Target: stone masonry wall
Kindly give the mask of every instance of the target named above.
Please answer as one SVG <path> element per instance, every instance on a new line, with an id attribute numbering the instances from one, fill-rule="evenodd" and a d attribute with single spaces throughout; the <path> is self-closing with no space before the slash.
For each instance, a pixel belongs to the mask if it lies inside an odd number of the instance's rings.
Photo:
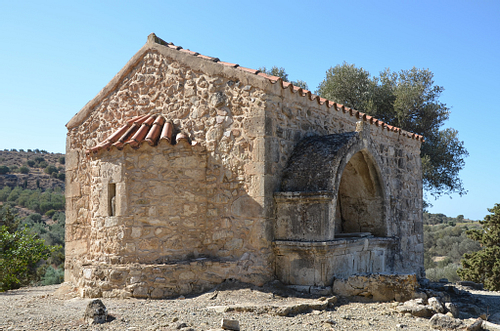
<path id="1" fill-rule="evenodd" d="M 264 192 L 262 186 L 264 154 L 263 124 L 264 104 L 262 90 L 221 73 L 212 76 L 151 49 L 144 55 L 111 93 L 99 103 L 82 123 L 69 129 L 67 145 L 68 163 L 67 185 L 68 189 L 67 210 L 69 222 L 67 223 L 66 280 L 77 282 L 82 279 L 96 282 L 95 275 L 83 276 L 83 266 L 95 264 L 99 261 L 109 263 L 145 263 L 181 261 L 203 257 L 230 261 L 246 260 L 251 266 L 247 274 L 255 275 L 250 279 L 257 284 L 273 278 L 272 243 L 272 227 L 263 216 Z M 175 131 L 186 133 L 195 146 L 182 142 L 173 146 L 163 142 L 154 148 L 145 144 L 136 151 L 129 146 L 120 151 L 113 148 L 93 156 L 86 156 L 85 151 L 101 142 L 128 119 L 142 114 L 160 114 L 173 122 Z M 109 216 L 107 188 L 113 183 L 116 191 L 116 216 Z"/>
<path id="2" fill-rule="evenodd" d="M 420 142 L 402 135 L 372 124 L 369 129 L 371 141 L 370 149 L 380 168 L 388 211 L 389 236 L 399 239 L 396 249 L 394 272 L 401 273 L 417 272 L 417 276 L 423 276 L 423 238 Z M 328 108 L 326 104 L 321 105 L 287 89 L 283 89 L 276 83 L 266 97 L 266 150 L 269 156 L 265 171 L 268 193 L 279 191 L 281 183 L 282 173 L 297 143 L 305 137 L 313 135 L 324 135 L 355 131 L 358 118 L 350 113 L 334 107 Z M 274 219 L 275 208 L 268 208 L 268 217 Z M 266 204 L 272 206 L 274 201 L 272 195 L 268 194 Z"/>

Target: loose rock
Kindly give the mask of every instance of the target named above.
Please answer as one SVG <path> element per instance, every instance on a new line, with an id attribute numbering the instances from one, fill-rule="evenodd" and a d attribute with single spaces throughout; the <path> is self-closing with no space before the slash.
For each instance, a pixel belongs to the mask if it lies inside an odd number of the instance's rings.
<path id="1" fill-rule="evenodd" d="M 459 316 L 459 310 L 457 305 L 453 303 L 445 303 L 445 306 L 446 310 L 452 314 L 454 318 L 458 318 Z"/>
<path id="2" fill-rule="evenodd" d="M 430 320 L 430 323 L 431 327 L 441 330 L 457 330 L 466 327 L 464 323 L 462 321 L 440 313 L 436 313 Z"/>
<path id="3" fill-rule="evenodd" d="M 237 320 L 226 319 L 222 319 L 221 324 L 222 329 L 229 330 L 238 331 L 240 330 L 239 321 Z"/>
<path id="4" fill-rule="evenodd" d="M 481 318 L 479 318 L 470 325 L 465 329 L 468 331 L 476 331 L 481 330 L 483 321 Z"/>
<path id="5" fill-rule="evenodd" d="M 438 298 L 434 297 L 428 299 L 428 304 L 438 313 L 445 313 L 445 310 L 441 302 Z"/>
<path id="6" fill-rule="evenodd" d="M 84 315 L 84 319 L 86 323 L 91 324 L 101 324 L 106 322 L 107 320 L 107 316 L 108 314 L 107 309 L 100 299 L 97 299 L 90 301 L 87 307 Z"/>

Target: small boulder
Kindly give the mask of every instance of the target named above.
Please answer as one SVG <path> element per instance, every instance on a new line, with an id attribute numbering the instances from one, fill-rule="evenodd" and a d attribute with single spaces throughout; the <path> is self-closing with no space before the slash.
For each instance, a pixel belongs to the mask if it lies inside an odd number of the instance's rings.
<path id="1" fill-rule="evenodd" d="M 221 322 L 221 328 L 225 330 L 229 330 L 238 331 L 240 330 L 239 321 L 237 320 L 225 319 L 223 318 Z"/>
<path id="2" fill-rule="evenodd" d="M 442 303 L 441 302 L 437 297 L 432 297 L 428 299 L 428 305 L 429 305 L 434 309 L 436 313 L 445 313 L 445 310 Z"/>
<path id="3" fill-rule="evenodd" d="M 458 318 L 459 316 L 459 310 L 457 305 L 453 303 L 445 303 L 445 306 L 446 310 L 452 314 L 454 318 Z"/>
<path id="4" fill-rule="evenodd" d="M 466 326 L 461 320 L 439 313 L 437 313 L 430 319 L 430 323 L 431 327 L 436 329 L 443 330 L 457 330 L 463 328 L 467 327 Z"/>
<path id="5" fill-rule="evenodd" d="M 431 317 L 434 313 L 434 311 L 432 307 L 428 305 L 424 305 L 422 299 L 414 299 L 416 300 L 411 300 L 407 301 L 402 305 L 396 307 L 396 310 L 403 314 L 409 313 L 410 314 L 417 317 Z"/>
<path id="6" fill-rule="evenodd" d="M 101 324 L 106 322 L 108 314 L 107 309 L 100 299 L 95 299 L 91 301 L 90 301 L 85 311 L 84 317 L 84 321 L 89 324 Z"/>
<path id="7" fill-rule="evenodd" d="M 466 326 L 461 320 L 442 314 L 438 313 L 433 316 L 432 316 L 430 320 L 431 326 L 432 328 L 440 330 L 456 330 L 465 328 Z"/>
<path id="8" fill-rule="evenodd" d="M 479 318 L 478 318 L 471 324 L 467 326 L 466 330 L 469 331 L 478 331 L 482 329 L 482 327 L 483 319 Z"/>

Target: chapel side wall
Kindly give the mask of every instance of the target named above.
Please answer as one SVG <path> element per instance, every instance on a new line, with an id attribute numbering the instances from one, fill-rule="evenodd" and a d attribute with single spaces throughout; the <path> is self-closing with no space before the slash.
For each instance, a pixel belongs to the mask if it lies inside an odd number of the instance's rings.
<path id="1" fill-rule="evenodd" d="M 73 280 L 83 276 L 82 265 L 96 261 L 107 263 L 150 263 L 159 259 L 182 259 L 203 256 L 239 261 L 243 268 L 230 277 L 246 276 L 245 281 L 262 283 L 273 278 L 272 222 L 264 216 L 264 160 L 265 151 L 263 86 L 268 83 L 231 68 L 224 68 L 209 61 L 193 59 L 174 50 L 171 54 L 155 46 L 141 58 L 110 93 L 99 103 L 82 123 L 69 129 L 67 144 L 68 155 L 73 155 L 74 162 L 68 165 L 67 185 L 68 189 L 67 201 L 68 219 L 67 236 L 68 272 L 75 266 L 73 275 L 66 280 Z M 160 114 L 173 123 L 175 132 L 186 132 L 192 141 L 199 144 L 194 147 L 189 145 L 182 147 L 184 152 L 197 154 L 196 166 L 181 164 L 178 168 L 166 165 L 190 157 L 177 149 L 181 145 L 151 147 L 144 143 L 137 151 L 127 146 L 122 152 L 114 148 L 89 157 L 84 152 L 95 146 L 131 118 L 143 114 Z M 122 176 L 116 186 L 121 195 L 123 212 L 120 216 L 108 217 L 97 206 L 106 197 L 98 192 L 111 182 L 102 171 L 104 164 L 121 164 L 114 176 Z M 159 198 L 153 192 L 158 192 L 163 184 L 174 185 L 168 178 L 168 171 L 178 171 L 178 180 L 202 181 L 206 187 L 194 193 L 188 190 L 176 193 L 173 210 L 157 204 Z M 173 230 L 180 222 L 194 231 L 205 232 L 197 239 L 179 243 L 187 238 L 168 236 L 163 232 Z M 162 177 L 156 178 L 155 170 L 146 166 L 150 162 L 160 164 Z M 204 61 L 202 68 L 198 61 Z M 170 247 L 163 251 L 161 247 Z"/>
<path id="2" fill-rule="evenodd" d="M 394 259 L 394 273 L 417 273 L 417 276 L 423 276 L 423 234 L 422 211 L 422 192 L 420 150 L 420 142 L 415 140 L 372 124 L 369 128 L 372 142 L 369 147 L 375 155 L 373 155 L 379 166 L 384 187 L 389 236 L 399 238 L 398 245 L 393 251 L 397 253 Z M 275 212 L 274 199 L 272 193 L 280 190 L 281 180 L 283 171 L 297 143 L 304 138 L 310 135 L 324 135 L 355 131 L 356 123 L 359 119 L 341 110 L 336 110 L 309 100 L 307 96 L 303 97 L 286 89 L 284 90 L 276 83 L 273 90 L 266 97 L 266 148 L 269 156 L 266 168 L 266 177 L 269 184 L 267 199 L 269 216 Z"/>

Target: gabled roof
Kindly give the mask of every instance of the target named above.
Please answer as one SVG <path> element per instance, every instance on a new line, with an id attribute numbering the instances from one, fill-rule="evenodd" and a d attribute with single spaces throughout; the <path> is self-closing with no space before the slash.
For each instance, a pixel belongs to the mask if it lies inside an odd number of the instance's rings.
<path id="1" fill-rule="evenodd" d="M 284 81 L 279 77 L 268 75 L 258 70 L 243 67 L 238 64 L 221 61 L 217 58 L 200 54 L 165 41 L 151 33 L 148 37 L 147 42 L 132 58 L 125 66 L 99 93 L 95 98 L 87 103 L 66 125 L 68 129 L 75 127 L 83 123 L 90 114 L 95 106 L 114 90 L 124 76 L 133 69 L 134 65 L 141 59 L 145 52 L 153 48 L 163 47 L 178 52 L 179 54 L 191 56 L 197 59 L 210 62 L 217 65 L 236 70 L 247 75 L 255 76 L 265 78 L 270 84 L 279 84 L 282 89 L 289 89 L 292 93 L 296 93 L 312 102 L 332 108 L 336 111 L 340 111 L 355 117 L 368 123 L 409 138 L 418 140 L 424 142 L 423 136 L 403 130 L 397 127 L 389 125 L 386 123 L 359 111 L 320 97 L 311 93 L 311 92 Z"/>

